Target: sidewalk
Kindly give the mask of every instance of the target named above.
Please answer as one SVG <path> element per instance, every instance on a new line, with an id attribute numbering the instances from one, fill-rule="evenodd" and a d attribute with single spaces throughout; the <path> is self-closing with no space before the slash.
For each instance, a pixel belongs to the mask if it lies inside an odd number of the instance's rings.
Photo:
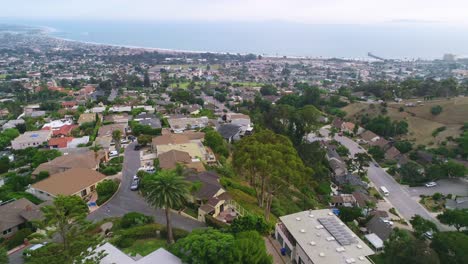
<path id="1" fill-rule="evenodd" d="M 265 242 L 267 251 L 273 258 L 273 263 L 276 264 L 284 264 L 291 263 L 287 257 L 281 255 L 280 252 L 280 244 L 275 240 L 268 236 L 266 237 L 264 237 Z"/>

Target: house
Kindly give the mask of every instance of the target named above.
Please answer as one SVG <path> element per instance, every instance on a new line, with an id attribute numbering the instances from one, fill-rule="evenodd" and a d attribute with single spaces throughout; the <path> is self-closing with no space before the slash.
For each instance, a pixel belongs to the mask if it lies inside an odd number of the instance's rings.
<path id="1" fill-rule="evenodd" d="M 231 113 L 226 115 L 226 121 L 232 124 L 240 125 L 242 129 L 243 132 L 251 132 L 253 128 L 252 129 L 252 125 L 250 117 L 248 115 L 235 113 Z"/>
<path id="2" fill-rule="evenodd" d="M 118 114 L 108 115 L 104 117 L 104 121 L 109 122 L 111 122 L 117 124 L 128 124 L 129 120 L 130 120 L 130 116 L 126 113 L 121 113 L 123 114 Z"/>
<path id="3" fill-rule="evenodd" d="M 457 209 L 468 209 L 468 196 L 459 196 L 454 199 L 447 199 L 445 204 L 445 208 L 448 209 L 454 210 Z"/>
<path id="4" fill-rule="evenodd" d="M 343 122 L 342 125 L 341 130 L 348 133 L 353 133 L 356 125 L 354 123 L 350 122 Z"/>
<path id="5" fill-rule="evenodd" d="M 105 136 L 112 137 L 112 135 L 113 131 L 118 130 L 122 131 L 121 132 L 122 137 L 124 137 L 126 136 L 126 132 L 128 125 L 123 123 L 116 123 L 118 124 L 113 124 L 105 125 L 101 126 L 98 131 L 98 136 L 102 137 Z"/>
<path id="6" fill-rule="evenodd" d="M 219 182 L 219 177 L 215 172 L 209 171 L 189 174 L 186 178 L 186 180 L 195 184 L 200 182 L 200 186 L 192 195 L 192 202 L 201 205 L 198 210 L 198 220 L 204 222 L 206 215 L 210 215 L 219 220 L 225 222 L 230 222 L 238 216 L 239 214 L 232 202 L 232 199 L 228 193 L 224 190 Z"/>
<path id="7" fill-rule="evenodd" d="M 32 172 L 32 176 L 34 177 L 43 171 L 47 171 L 50 175 L 62 172 L 74 168 L 84 168 L 94 170 L 96 170 L 99 166 L 100 161 L 104 159 L 105 153 L 102 151 L 98 152 L 97 155 L 92 151 L 88 150 L 84 152 L 72 153 L 60 156 L 50 161 L 41 164 Z"/>
<path id="8" fill-rule="evenodd" d="M 369 203 L 373 203 L 375 204 L 377 203 L 377 199 L 366 194 L 362 192 L 354 191 L 352 194 L 356 202 L 356 205 L 361 208 L 367 208 Z"/>
<path id="9" fill-rule="evenodd" d="M 53 174 L 45 179 L 31 185 L 27 191 L 42 200 L 46 201 L 51 200 L 58 195 L 76 195 L 86 200 L 88 198 L 96 191 L 96 187 L 98 183 L 106 179 L 106 176 L 94 170 L 86 168 L 72 168 L 62 172 Z"/>
<path id="10" fill-rule="evenodd" d="M 142 113 L 138 115 L 133 119 L 143 125 L 147 125 L 154 129 L 158 129 L 162 128 L 162 125 L 160 120 L 156 115 L 147 113 Z"/>
<path id="11" fill-rule="evenodd" d="M 392 146 L 388 149 L 386 150 L 385 155 L 385 159 L 390 160 L 396 160 L 401 154 L 399 150 Z"/>
<path id="12" fill-rule="evenodd" d="M 342 206 L 347 207 L 352 207 L 356 206 L 357 202 L 353 195 L 351 194 L 341 194 L 339 195 L 335 195 L 331 196 L 330 206 L 334 207 L 338 207 Z"/>
<path id="13" fill-rule="evenodd" d="M 284 216 L 280 217 L 280 222 L 275 225 L 275 237 L 281 246 L 285 251 L 285 255 L 294 263 L 310 263 L 319 264 L 342 263 L 373 263 L 367 257 L 374 254 L 374 251 L 349 228 L 329 209 L 323 209 L 319 210 L 310 210 Z"/>
<path id="14" fill-rule="evenodd" d="M 203 161 L 208 163 L 217 161 L 214 155 L 209 149 L 204 146 L 202 142 L 199 138 L 202 133 L 186 133 L 182 134 L 166 134 L 152 138 L 152 148 L 158 157 L 162 154 L 169 151 L 173 150 L 177 150 L 185 152 L 189 154 L 192 159 L 199 159 Z"/>
<path id="15" fill-rule="evenodd" d="M 11 144 L 12 148 L 16 150 L 23 149 L 30 147 L 38 147 L 42 145 L 48 141 L 50 139 L 52 135 L 52 131 L 50 130 L 40 130 L 38 131 L 28 131 L 11 141 Z"/>
<path id="16" fill-rule="evenodd" d="M 369 130 L 365 130 L 360 136 L 364 142 L 368 144 L 372 142 L 374 142 L 380 139 L 380 136 L 379 136 L 371 131 Z"/>
<path id="17" fill-rule="evenodd" d="M 163 153 L 158 156 L 159 164 L 160 169 L 175 169 L 178 163 L 190 169 L 193 169 L 198 172 L 202 172 L 205 171 L 204 165 L 200 160 L 192 159 L 188 153 L 183 151 L 175 150 L 170 150 L 170 151 Z"/>
<path id="18" fill-rule="evenodd" d="M 65 101 L 61 103 L 62 108 L 71 109 L 77 106 L 79 104 L 75 101 Z"/>
<path id="19" fill-rule="evenodd" d="M 68 136 L 71 135 L 72 130 L 78 127 L 77 125 L 69 124 L 65 125 L 63 125 L 63 126 L 55 130 L 52 130 L 53 136 L 56 137 Z"/>
<path id="20" fill-rule="evenodd" d="M 61 137 L 59 138 L 53 138 L 49 139 L 48 143 L 49 147 L 49 148 L 53 149 L 62 148 L 67 148 L 69 141 L 70 143 L 73 139 L 73 137 Z"/>
<path id="21" fill-rule="evenodd" d="M 375 237 L 371 236 L 371 240 L 367 239 L 370 241 L 368 242 L 374 242 L 375 246 L 374 247 L 379 250 L 378 246 L 388 239 L 392 233 L 393 229 L 390 222 L 378 216 L 373 216 L 370 221 L 366 224 L 367 232 L 370 234 L 375 234 L 382 242 L 380 243 Z"/>
<path id="22" fill-rule="evenodd" d="M 193 105 L 188 105 L 181 108 L 184 109 L 188 114 L 192 115 L 196 115 L 200 113 L 201 107 L 197 104 L 191 104 Z"/>
<path id="23" fill-rule="evenodd" d="M 209 121 L 208 117 L 172 117 L 167 119 L 172 131 L 175 133 L 181 133 L 186 130 L 191 130 L 201 128 L 208 126 L 208 121 Z"/>
<path id="24" fill-rule="evenodd" d="M 81 114 L 78 120 L 78 124 L 81 125 L 85 123 L 95 122 L 97 114 L 95 113 L 84 113 L 82 114 Z"/>
<path id="25" fill-rule="evenodd" d="M 96 248 L 95 253 L 104 252 L 105 257 L 100 260 L 99 264 L 151 264 L 155 263 L 174 264 L 182 264 L 182 262 L 179 258 L 163 248 L 160 248 L 145 256 L 137 259 L 135 259 L 127 255 L 119 249 L 108 242 Z"/>
<path id="26" fill-rule="evenodd" d="M 68 149 L 77 148 L 81 145 L 85 145 L 88 144 L 90 138 L 88 137 L 90 136 L 85 136 L 78 138 L 74 138 L 69 142 L 67 143 L 67 147 Z"/>
<path id="27" fill-rule="evenodd" d="M 369 145 L 372 146 L 376 146 L 381 148 L 381 149 L 385 151 L 387 149 L 389 145 L 389 141 L 387 141 L 387 140 L 383 138 L 379 138 L 378 140 L 369 142 Z"/>
<path id="28" fill-rule="evenodd" d="M 31 202 L 25 198 L 23 198 L 16 200 L 11 200 L 1 203 L 0 204 L 0 238 L 6 238 L 11 236 L 15 234 L 18 230 L 23 228 L 27 222 L 40 219 L 42 218 L 42 212 L 40 211 L 40 207 Z"/>
<path id="29" fill-rule="evenodd" d="M 362 181 L 360 177 L 351 173 L 347 173 L 338 177 L 335 176 L 333 179 L 335 183 L 339 186 L 350 185 L 355 187 L 359 187 L 365 189 L 369 186 L 368 185 L 366 182 Z"/>
<path id="30" fill-rule="evenodd" d="M 335 129 L 341 130 L 342 128 L 342 126 L 344 122 L 341 118 L 335 118 L 332 123 L 332 127 L 337 128 Z"/>
<path id="31" fill-rule="evenodd" d="M 240 133 L 241 135 L 242 130 L 240 125 L 234 124 L 223 124 L 218 128 L 218 132 L 220 133 L 222 137 L 230 143 L 232 143 L 235 141 L 240 140 L 241 136 Z"/>
<path id="32" fill-rule="evenodd" d="M 335 149 L 330 147 L 327 147 L 327 152 L 326 156 L 328 161 L 334 175 L 336 177 L 344 176 L 347 172 L 347 167 L 345 163 L 338 153 L 337 153 Z"/>
<path id="33" fill-rule="evenodd" d="M 15 120 L 10 120 L 4 124 L 3 123 L 2 129 L 4 130 L 10 128 L 16 128 L 17 125 L 21 125 L 25 124 L 25 121 L 22 119 L 13 119 Z"/>

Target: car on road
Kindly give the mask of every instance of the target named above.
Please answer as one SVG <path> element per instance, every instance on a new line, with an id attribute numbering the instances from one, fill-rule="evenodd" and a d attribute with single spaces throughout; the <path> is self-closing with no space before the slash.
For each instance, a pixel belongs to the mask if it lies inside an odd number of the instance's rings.
<path id="1" fill-rule="evenodd" d="M 433 187 L 437 186 L 437 183 L 435 182 L 429 182 L 424 185 L 427 187 Z"/>
<path id="2" fill-rule="evenodd" d="M 139 186 L 139 183 L 140 181 L 138 177 L 134 178 L 136 177 L 134 177 L 130 186 L 130 190 L 134 191 L 138 190 Z"/>
<path id="3" fill-rule="evenodd" d="M 113 150 L 115 151 L 110 151 L 109 153 L 109 157 L 117 157 L 119 155 L 118 151 L 117 151 Z"/>
<path id="4" fill-rule="evenodd" d="M 389 191 L 388 190 L 385 186 L 381 186 L 380 189 L 384 196 L 389 196 Z"/>

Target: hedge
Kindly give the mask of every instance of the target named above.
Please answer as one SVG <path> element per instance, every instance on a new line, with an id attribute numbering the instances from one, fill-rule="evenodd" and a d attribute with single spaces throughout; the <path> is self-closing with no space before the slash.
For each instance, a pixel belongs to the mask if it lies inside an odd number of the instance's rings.
<path id="1" fill-rule="evenodd" d="M 143 239 L 152 238 L 158 237 L 158 230 L 160 238 L 167 238 L 167 230 L 165 226 L 155 223 L 142 226 L 138 226 L 127 229 L 124 229 L 117 232 L 115 241 L 113 242 L 117 245 L 128 243 L 121 240 L 131 239 L 135 240 L 139 239 Z M 173 235 L 175 240 L 182 238 L 188 235 L 190 233 L 181 229 L 173 228 Z"/>

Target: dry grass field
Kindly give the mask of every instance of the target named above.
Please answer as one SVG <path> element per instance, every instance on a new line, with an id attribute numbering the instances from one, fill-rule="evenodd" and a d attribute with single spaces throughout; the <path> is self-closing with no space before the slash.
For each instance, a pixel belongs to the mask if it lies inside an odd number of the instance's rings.
<path id="1" fill-rule="evenodd" d="M 400 103 L 389 103 L 387 109 L 387 115 L 394 120 L 405 120 L 409 125 L 409 133 L 404 138 L 409 140 L 417 144 L 432 145 L 436 145 L 443 141 L 450 136 L 457 138 L 460 134 L 460 129 L 463 124 L 468 121 L 468 97 L 457 97 L 449 99 L 437 99 L 430 101 L 424 101 L 420 104 L 417 103 L 418 100 L 406 100 Z M 366 113 L 373 117 L 381 113 L 381 106 L 375 103 L 375 108 L 371 108 L 369 103 L 358 102 L 347 106 L 342 109 L 347 112 L 347 118 L 354 119 L 358 118 Z M 431 114 L 431 108 L 439 104 L 443 109 L 442 113 L 436 116 Z M 446 126 L 446 130 L 441 132 L 435 137 L 432 136 L 433 131 L 438 128 Z M 417 106 L 411 107 L 404 106 L 408 103 L 413 103 Z M 403 107 L 404 111 L 400 112 L 400 107 Z"/>

